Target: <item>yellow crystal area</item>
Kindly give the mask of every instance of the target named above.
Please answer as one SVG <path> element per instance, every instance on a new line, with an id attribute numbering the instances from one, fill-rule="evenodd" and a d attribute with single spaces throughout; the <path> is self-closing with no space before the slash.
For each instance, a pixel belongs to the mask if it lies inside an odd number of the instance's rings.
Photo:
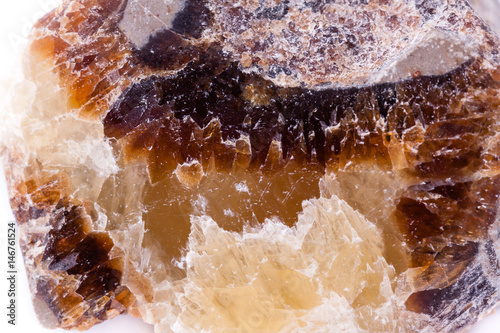
<path id="1" fill-rule="evenodd" d="M 334 196 L 304 202 L 304 208 L 293 228 L 287 227 L 277 221 L 269 220 L 260 227 L 238 234 L 225 231 L 212 219 L 206 216 L 195 217 L 185 261 L 187 276 L 182 282 L 183 293 L 179 295 L 181 310 L 178 323 L 185 329 L 224 331 L 234 329 L 275 332 L 300 330 L 321 331 L 327 326 L 329 330 L 382 331 L 395 331 L 402 327 L 408 328 L 408 324 L 401 320 L 395 320 L 401 307 L 394 295 L 393 285 L 395 272 L 382 256 L 383 245 L 380 233 L 376 227 L 343 201 Z"/>

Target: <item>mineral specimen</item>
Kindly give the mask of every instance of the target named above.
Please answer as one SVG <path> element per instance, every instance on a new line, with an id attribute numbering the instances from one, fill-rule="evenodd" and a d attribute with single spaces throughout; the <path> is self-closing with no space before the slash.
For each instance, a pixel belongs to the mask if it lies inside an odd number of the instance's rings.
<path id="1" fill-rule="evenodd" d="M 500 220 L 498 216 L 500 185 L 500 40 L 463 0 L 230 0 L 67 0 L 35 25 L 25 62 L 26 79 L 18 89 L 2 143 L 12 206 L 20 229 L 22 246 L 36 308 L 45 326 L 83 329 L 127 311 L 153 324 L 158 332 L 454 332 L 467 327 L 498 304 L 500 297 Z"/>

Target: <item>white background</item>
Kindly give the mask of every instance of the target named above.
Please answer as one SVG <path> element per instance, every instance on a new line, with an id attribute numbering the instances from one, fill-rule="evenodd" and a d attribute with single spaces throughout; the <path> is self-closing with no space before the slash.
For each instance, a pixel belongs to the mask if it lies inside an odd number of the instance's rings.
<path id="1" fill-rule="evenodd" d="M 26 37 L 33 22 L 58 4 L 59 0 L 2 0 L 0 4 L 0 94 L 1 97 L 11 83 L 12 77 L 19 77 L 19 64 L 20 54 L 26 42 Z M 6 307 L 8 303 L 7 292 L 7 246 L 6 241 L 7 223 L 14 220 L 9 206 L 6 187 L 2 170 L 0 166 L 0 332 L 6 333 L 29 332 L 66 332 L 62 330 L 48 330 L 41 327 L 37 320 L 32 307 L 26 276 L 18 248 L 18 252 L 17 311 L 17 326 L 7 325 Z M 144 323 L 140 319 L 122 315 L 110 321 L 95 326 L 87 332 L 92 333 L 117 332 L 124 333 L 149 333 L 153 332 L 152 326 Z M 500 311 L 496 312 L 474 326 L 469 333 L 500 333 Z"/>

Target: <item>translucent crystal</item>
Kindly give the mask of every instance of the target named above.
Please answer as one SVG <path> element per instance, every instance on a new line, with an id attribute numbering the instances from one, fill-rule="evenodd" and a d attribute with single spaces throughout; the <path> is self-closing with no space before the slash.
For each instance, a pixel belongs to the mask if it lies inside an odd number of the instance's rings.
<path id="1" fill-rule="evenodd" d="M 83 329 L 127 311 L 154 325 L 157 332 L 455 332 L 469 326 L 499 303 L 500 221 L 498 217 L 500 186 L 500 66 L 498 37 L 463 0 L 432 1 L 144 0 L 67 0 L 35 24 L 25 59 L 25 81 L 20 85 L 5 126 L 8 135 L 2 139 L 2 154 L 34 300 L 40 317 L 66 329 Z M 480 13 L 485 3 L 471 3 Z"/>

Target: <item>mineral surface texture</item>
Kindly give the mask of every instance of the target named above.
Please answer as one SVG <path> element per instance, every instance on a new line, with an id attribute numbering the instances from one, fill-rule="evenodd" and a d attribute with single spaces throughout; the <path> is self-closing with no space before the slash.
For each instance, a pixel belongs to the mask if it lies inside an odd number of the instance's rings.
<path id="1" fill-rule="evenodd" d="M 26 56 L 25 77 L 3 120 L 2 154 L 35 306 L 45 326 L 83 329 L 127 311 L 155 325 L 156 332 L 452 332 L 463 330 L 493 309 L 500 299 L 500 220 L 498 216 L 500 185 L 500 43 L 498 37 L 464 0 L 67 0 L 35 24 Z"/>

